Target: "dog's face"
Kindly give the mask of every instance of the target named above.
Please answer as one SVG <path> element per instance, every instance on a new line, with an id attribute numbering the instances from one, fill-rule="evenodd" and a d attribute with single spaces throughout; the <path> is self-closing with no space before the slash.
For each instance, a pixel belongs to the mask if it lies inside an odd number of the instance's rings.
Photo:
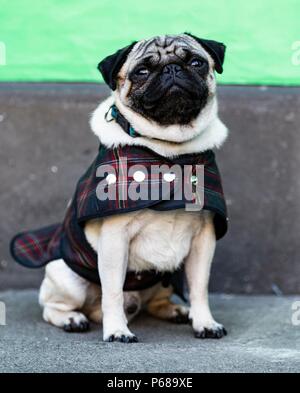
<path id="1" fill-rule="evenodd" d="M 148 119 L 165 126 L 174 124 L 187 125 L 193 121 L 201 112 L 215 92 L 215 81 L 214 70 L 221 73 L 224 58 L 225 46 L 215 41 L 203 40 L 188 34 L 161 36 L 131 44 L 103 60 L 98 66 L 105 80 L 111 88 L 117 94 L 124 105 Z"/>

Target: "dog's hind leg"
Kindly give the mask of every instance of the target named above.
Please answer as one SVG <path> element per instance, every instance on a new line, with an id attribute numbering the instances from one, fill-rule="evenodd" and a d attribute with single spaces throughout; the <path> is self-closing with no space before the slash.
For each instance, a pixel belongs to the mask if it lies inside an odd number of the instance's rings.
<path id="1" fill-rule="evenodd" d="M 80 332 L 87 331 L 89 327 L 89 322 L 86 316 L 81 312 L 85 305 L 90 284 L 89 282 L 79 276 L 68 267 L 62 259 L 49 263 L 46 268 L 46 274 L 40 289 L 39 302 L 43 309 L 43 316 L 44 320 L 68 332 Z"/>
<path id="2" fill-rule="evenodd" d="M 170 286 L 165 288 L 160 284 L 154 288 L 155 289 L 154 293 L 146 303 L 146 311 L 151 315 L 156 318 L 176 323 L 189 323 L 189 308 L 183 305 L 173 303 L 170 299 L 173 293 L 173 288 Z"/>

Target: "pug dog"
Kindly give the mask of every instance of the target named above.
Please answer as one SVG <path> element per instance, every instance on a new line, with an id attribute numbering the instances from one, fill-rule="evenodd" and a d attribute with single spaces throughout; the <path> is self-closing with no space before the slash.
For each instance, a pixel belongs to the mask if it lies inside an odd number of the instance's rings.
<path id="1" fill-rule="evenodd" d="M 90 321 L 103 323 L 103 341 L 136 342 L 137 338 L 128 327 L 128 322 L 143 308 L 154 317 L 180 323 L 190 321 L 196 338 L 222 338 L 226 333 L 225 328 L 213 318 L 208 301 L 208 284 L 216 243 L 214 212 L 206 210 L 188 212 L 183 209 L 157 212 L 147 208 L 136 211 L 90 220 L 83 226 L 86 239 L 98 256 L 98 270 L 101 281 L 101 287 L 76 273 L 61 258 L 47 264 L 45 277 L 41 286 L 39 298 L 45 321 L 69 331 L 86 331 Z M 215 71 L 221 74 L 226 46 L 216 41 L 201 39 L 188 33 L 176 35 L 165 35 L 135 42 L 102 60 L 98 67 L 111 91 L 111 96 L 99 105 L 91 116 L 91 129 L 99 139 L 101 145 L 110 148 L 121 146 L 133 147 L 142 146 L 163 157 L 169 158 L 204 152 L 221 146 L 227 137 L 228 130 L 218 117 Z M 166 287 L 159 282 L 149 289 L 135 291 L 123 291 L 124 280 L 127 270 L 142 271 L 172 272 L 184 265 L 188 286 L 190 307 L 174 303 L 171 299 L 173 292 L 172 286 Z M 115 121 L 109 118 L 110 110 L 114 104 L 122 116 L 138 134 L 134 137 L 128 133 Z"/>

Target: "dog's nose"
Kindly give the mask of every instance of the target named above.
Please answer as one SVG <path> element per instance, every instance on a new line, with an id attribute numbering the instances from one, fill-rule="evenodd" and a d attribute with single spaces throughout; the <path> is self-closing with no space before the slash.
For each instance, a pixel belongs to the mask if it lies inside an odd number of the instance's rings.
<path id="1" fill-rule="evenodd" d="M 180 65 L 174 63 L 170 63 L 170 64 L 165 65 L 163 69 L 163 74 L 168 75 L 175 77 L 182 69 Z"/>

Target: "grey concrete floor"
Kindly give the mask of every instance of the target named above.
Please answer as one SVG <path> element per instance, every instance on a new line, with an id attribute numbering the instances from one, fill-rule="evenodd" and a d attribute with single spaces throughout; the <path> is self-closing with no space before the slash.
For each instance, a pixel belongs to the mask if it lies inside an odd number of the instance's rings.
<path id="1" fill-rule="evenodd" d="M 101 328 L 94 325 L 89 333 L 79 334 L 68 334 L 43 322 L 35 290 L 0 292 L 0 300 L 6 304 L 6 326 L 0 326 L 0 372 L 172 372 L 300 372 L 300 326 L 292 326 L 292 305 L 299 297 L 245 296 L 211 295 L 212 309 L 216 318 L 225 325 L 228 331 L 228 336 L 220 340 L 202 340 L 193 338 L 190 326 L 176 325 L 155 320 L 145 315 L 141 315 L 132 324 L 132 329 L 139 338 L 140 342 L 136 344 L 104 343 L 101 338 Z"/>

